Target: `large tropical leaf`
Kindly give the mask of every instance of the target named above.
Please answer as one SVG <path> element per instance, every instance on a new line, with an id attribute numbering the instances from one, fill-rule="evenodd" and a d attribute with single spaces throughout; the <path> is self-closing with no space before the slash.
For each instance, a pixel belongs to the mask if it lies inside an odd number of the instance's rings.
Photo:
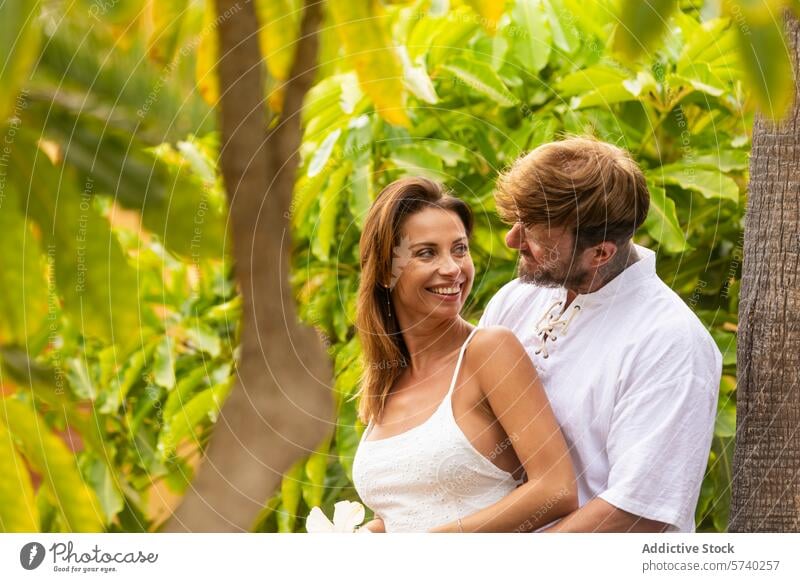
<path id="1" fill-rule="evenodd" d="M 67 530 L 73 532 L 103 532 L 103 513 L 92 487 L 81 476 L 74 456 L 60 439 L 50 431 L 30 404 L 11 398 L 5 398 L 0 403 L 0 416 L 14 438 L 23 454 L 34 469 L 43 476 L 43 487 L 47 487 L 57 507 Z"/>
<path id="2" fill-rule="evenodd" d="M 2 478 L 0 482 L 0 532 L 6 533 L 13 532 L 33 532 L 38 531 L 39 520 L 38 509 L 35 502 L 33 489 L 29 472 L 22 459 L 16 451 L 13 438 L 7 429 L 3 419 L 0 414 L 0 474 Z"/>
<path id="3" fill-rule="evenodd" d="M 38 23 L 40 4 L 39 0 L 5 0 L 0 3 L 0 88 L 0 126 L 11 115 L 19 115 L 19 107 L 14 107 L 19 91 L 27 77 L 36 58 L 40 35 Z"/>
<path id="4" fill-rule="evenodd" d="M 370 97 L 379 115 L 392 124 L 403 126 L 409 125 L 409 120 L 405 109 L 406 91 L 403 81 L 403 70 L 401 61 L 391 44 L 385 24 L 385 17 L 380 10 L 379 2 L 360 2 L 340 1 L 332 6 L 331 13 L 348 60 L 357 72 L 361 88 Z"/>

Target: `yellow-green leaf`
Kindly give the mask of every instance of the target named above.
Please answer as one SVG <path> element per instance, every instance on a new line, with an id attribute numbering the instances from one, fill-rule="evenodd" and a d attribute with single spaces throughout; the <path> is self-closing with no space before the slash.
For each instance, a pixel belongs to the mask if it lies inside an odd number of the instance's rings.
<path id="1" fill-rule="evenodd" d="M 648 51 L 660 38 L 667 26 L 667 20 L 677 5 L 677 0 L 622 0 L 619 6 L 618 17 L 619 21 L 614 38 L 614 49 L 629 57 L 635 57 Z"/>
<path id="2" fill-rule="evenodd" d="M 260 27 L 259 38 L 260 48 L 270 74 L 277 79 L 282 81 L 287 79 L 293 63 L 302 13 L 302 3 L 297 0 L 257 0 L 255 5 Z"/>
<path id="3" fill-rule="evenodd" d="M 6 533 L 17 532 L 38 532 L 39 514 L 36 504 L 32 485 L 29 473 L 22 459 L 16 452 L 12 438 L 4 423 L 2 415 L 0 415 L 0 476 L 0 532 Z"/>
<path id="4" fill-rule="evenodd" d="M 6 397 L 0 405 L 0 414 L 14 438 L 19 444 L 20 450 L 35 470 L 43 476 L 42 485 L 48 488 L 58 507 L 65 526 L 70 532 L 103 532 L 103 514 L 94 492 L 90 485 L 82 478 L 74 456 L 61 439 L 50 431 L 30 404 Z"/>
<path id="5" fill-rule="evenodd" d="M 181 33 L 181 29 L 185 16 L 189 0 L 160 0 L 149 4 L 153 26 L 148 41 L 148 53 L 149 57 L 160 64 L 165 65 L 171 62 L 177 48 Z"/>
<path id="6" fill-rule="evenodd" d="M 371 99 L 379 115 L 385 120 L 395 125 L 406 126 L 410 124 L 405 108 L 406 92 L 403 82 L 403 69 L 400 60 L 393 47 L 387 31 L 387 23 L 378 2 L 373 1 L 367 2 L 346 0 L 331 3 L 330 12 L 335 22 L 338 33 L 348 59 L 357 72 L 361 88 Z"/>
<path id="7" fill-rule="evenodd" d="M 324 442 L 312 453 L 305 464 L 305 475 L 307 479 L 301 483 L 302 493 L 303 497 L 308 507 L 318 506 L 322 503 L 326 473 L 329 458 L 330 438 L 326 438 Z"/>
<path id="8" fill-rule="evenodd" d="M 666 196 L 665 189 L 649 183 L 648 188 L 650 192 L 650 207 L 644 226 L 650 236 L 657 240 L 667 252 L 676 253 L 684 251 L 687 247 L 686 239 L 680 227 L 677 217 L 675 204 L 673 200 Z"/>
<path id="9" fill-rule="evenodd" d="M 282 501 L 280 509 L 277 514 L 277 519 L 279 532 L 284 533 L 288 533 L 293 531 L 296 522 L 297 512 L 302 495 L 301 490 L 302 483 L 305 478 L 304 473 L 304 469 L 305 459 L 301 459 L 292 466 L 285 474 L 281 483 L 281 497 Z"/>
<path id="10" fill-rule="evenodd" d="M 0 296 L 0 343 L 13 343 L 19 345 L 26 345 L 26 339 L 47 323 L 48 303 L 46 279 L 40 261 L 41 253 L 39 243 L 34 237 L 28 223 L 19 211 L 17 201 L 14 196 L 7 195 L 4 204 L 0 204 L 0 246 L 3 250 L 3 264 L 0 270 L 0 288 L 3 292 Z M 13 188 L 7 188 L 7 193 Z"/>
<path id="11" fill-rule="evenodd" d="M 219 45 L 217 33 L 215 4 L 213 0 L 205 0 L 205 6 L 203 20 L 203 25 L 197 50 L 196 65 L 196 83 L 201 96 L 210 106 L 216 106 L 219 99 L 219 83 L 216 68 L 219 50 Z"/>
<path id="12" fill-rule="evenodd" d="M 467 3 L 481 16 L 481 24 L 491 35 L 496 32 L 498 22 L 505 8 L 505 0 L 467 0 Z"/>
<path id="13" fill-rule="evenodd" d="M 40 5 L 39 0 L 3 0 L 0 4 L 0 89 L 0 124 L 4 123 L 6 118 L 15 114 L 15 104 L 19 91 L 26 79 L 31 67 L 36 59 L 40 36 L 40 32 L 37 19 Z"/>
<path id="14" fill-rule="evenodd" d="M 740 54 L 749 88 L 762 112 L 771 119 L 778 120 L 785 114 L 791 103 L 794 93 L 794 76 L 789 49 L 784 33 L 783 1 L 775 0 L 762 0 L 755 2 L 735 2 L 738 12 L 730 15 L 737 21 L 736 32 Z M 732 10 L 731 3 L 723 3 L 728 12 Z"/>

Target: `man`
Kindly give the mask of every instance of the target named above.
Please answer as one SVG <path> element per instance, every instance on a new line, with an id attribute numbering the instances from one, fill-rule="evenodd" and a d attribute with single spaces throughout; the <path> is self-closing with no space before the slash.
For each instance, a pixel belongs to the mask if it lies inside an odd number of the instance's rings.
<path id="1" fill-rule="evenodd" d="M 534 362 L 570 449 L 578 483 L 580 508 L 546 531 L 679 531 L 694 532 L 694 513 L 712 439 L 722 358 L 712 338 L 688 306 L 655 275 L 655 254 L 630 240 L 647 215 L 650 195 L 642 171 L 624 150 L 592 139 L 572 138 L 541 146 L 519 160 L 499 179 L 496 197 L 498 212 L 512 227 L 506 238 L 509 247 L 520 250 L 519 277 L 502 288 L 488 305 L 479 325 L 502 325 L 514 331 Z"/>

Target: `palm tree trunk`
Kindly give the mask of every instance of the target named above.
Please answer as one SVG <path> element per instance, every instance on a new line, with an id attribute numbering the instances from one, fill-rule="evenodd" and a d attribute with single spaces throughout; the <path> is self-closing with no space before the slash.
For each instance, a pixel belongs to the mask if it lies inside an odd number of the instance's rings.
<path id="1" fill-rule="evenodd" d="M 749 196 L 744 237 L 744 257 L 739 310 L 737 417 L 736 447 L 733 464 L 733 485 L 729 529 L 735 532 L 800 532 L 800 197 L 798 185 L 800 178 L 800 104 L 797 99 L 786 120 L 775 126 L 759 116 L 754 127 Z M 796 90 L 800 57 L 800 27 L 795 17 L 789 17 L 787 35 L 794 61 Z"/>
<path id="2" fill-rule="evenodd" d="M 321 341 L 314 331 L 299 324 L 289 281 L 289 213 L 301 137 L 300 112 L 304 97 L 312 83 L 316 65 L 317 31 L 321 17 L 321 0 L 307 0 L 293 69 L 286 85 L 281 120 L 269 135 L 266 131 L 263 66 L 258 43 L 258 25 L 252 1 L 217 0 L 220 58 L 217 64 L 221 92 L 221 163 L 230 209 L 230 227 L 238 283 L 244 300 L 240 360 L 237 370 L 238 381 L 221 411 L 203 466 L 184 500 L 167 525 L 166 531 L 247 531 L 293 461 L 311 452 L 332 429 L 331 367 Z"/>

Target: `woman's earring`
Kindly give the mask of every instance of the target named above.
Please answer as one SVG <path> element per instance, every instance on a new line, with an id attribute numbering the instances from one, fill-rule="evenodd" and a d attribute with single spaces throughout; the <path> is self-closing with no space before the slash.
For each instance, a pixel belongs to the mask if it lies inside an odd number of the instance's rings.
<path id="1" fill-rule="evenodd" d="M 389 318 L 392 318 L 391 308 L 390 297 L 390 293 L 391 293 L 389 285 L 385 285 L 387 301 L 387 313 Z"/>

